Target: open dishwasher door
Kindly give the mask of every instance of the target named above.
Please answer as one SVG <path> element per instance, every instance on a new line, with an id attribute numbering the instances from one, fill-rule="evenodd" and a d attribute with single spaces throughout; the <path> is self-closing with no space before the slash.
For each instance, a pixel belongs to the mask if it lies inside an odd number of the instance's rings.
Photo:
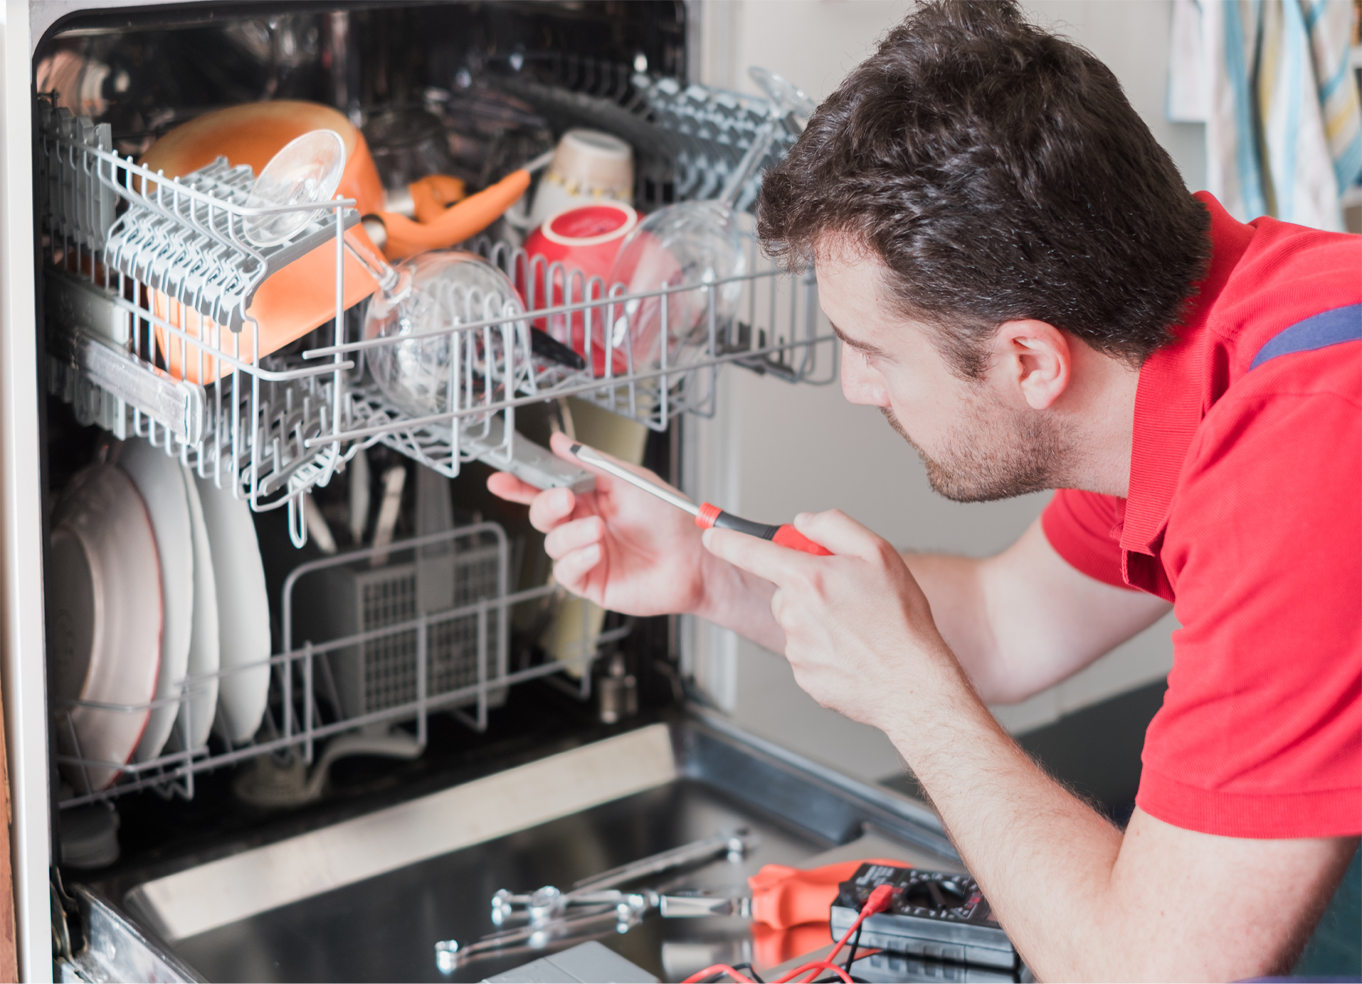
<path id="1" fill-rule="evenodd" d="M 24 610 L 58 612 L 44 639 L 6 652 L 8 709 L 16 712 L 16 832 L 26 979 L 46 972 L 49 917 L 58 975 L 73 979 L 480 980 L 593 934 L 655 976 L 677 980 L 716 960 L 767 966 L 820 941 L 770 936 L 740 917 L 663 921 L 654 911 L 601 909 L 596 924 L 524 934 L 476 960 L 437 961 L 436 942 L 471 944 L 514 923 L 491 899 L 576 883 L 641 858 L 741 829 L 742 849 L 620 884 L 620 890 L 734 889 L 765 864 L 805 864 L 833 849 L 949 869 L 959 864 L 930 810 L 771 747 L 686 702 L 708 684 L 686 659 L 700 649 L 674 618 L 630 619 L 565 598 L 526 516 L 486 495 L 487 472 L 558 429 L 692 488 L 685 420 L 715 415 L 720 372 L 753 372 L 792 384 L 831 384 L 838 376 L 836 340 L 818 310 L 814 276 L 773 265 L 747 233 L 761 167 L 781 158 L 804 124 L 770 99 L 688 83 L 693 7 L 673 2 L 468 3 L 370 5 L 162 3 L 32 5 L 31 92 L 7 72 L 7 128 L 26 123 L 33 145 L 32 237 L 37 302 L 26 349 L 0 369 L 9 393 L 20 376 L 42 382 L 0 444 L 44 452 L 24 506 L 5 520 L 32 537 L 10 582 L 48 572 Z M 529 253 L 526 198 L 460 248 L 462 266 L 509 288 L 488 308 L 440 308 L 414 349 L 403 335 L 370 334 L 366 291 L 388 303 L 401 294 L 364 240 L 367 215 L 396 213 L 419 180 L 489 189 L 585 127 L 633 148 L 633 186 L 621 191 L 640 215 L 726 193 L 743 230 L 731 278 L 607 286 Z M 252 239 L 257 180 L 273 158 L 234 160 L 220 147 L 175 178 L 150 152 L 175 130 L 244 106 L 269 116 L 284 103 L 331 120 L 354 163 L 367 140 L 385 204 L 367 206 L 360 191 L 292 206 L 303 222 L 283 243 Z M 130 570 L 127 551 L 105 550 L 113 592 L 73 594 L 53 571 L 92 567 L 72 545 L 104 529 L 85 517 L 96 478 L 138 519 L 137 501 L 174 501 L 180 534 L 150 517 L 134 530 L 145 564 Z M 270 283 L 308 283 L 321 302 L 271 341 Z M 97 647 L 86 627 L 97 602 L 125 616 L 138 645 Z M 84 664 L 125 682 L 136 664 L 137 692 L 86 688 Z M 416 356 L 431 406 L 397 399 Z M 356 254 L 379 287 L 355 282 Z M 452 287 L 440 303 L 473 303 Z"/>
<path id="2" fill-rule="evenodd" d="M 510 916 L 494 923 L 498 890 L 524 894 L 545 885 L 569 888 L 620 865 L 719 835 L 741 839 L 695 855 L 690 862 L 619 883 L 627 892 L 694 890 L 742 892 L 748 877 L 767 864 L 802 866 L 865 858 L 891 858 L 935 870 L 962 870 L 936 818 L 924 805 L 882 788 L 863 784 L 744 733 L 717 715 L 692 707 L 662 719 L 590 741 L 568 741 L 557 751 L 377 809 L 259 843 L 247 838 L 79 888 L 93 938 L 69 971 L 86 979 L 329 980 L 482 980 L 593 937 L 662 980 L 679 980 L 713 963 L 752 963 L 759 972 L 830 942 L 825 923 L 780 933 L 736 917 L 663 919 L 654 911 L 629 919 L 609 904 L 536 934 L 522 935 L 460 964 L 437 952 L 436 943 L 453 939 L 463 946 L 516 925 Z"/>

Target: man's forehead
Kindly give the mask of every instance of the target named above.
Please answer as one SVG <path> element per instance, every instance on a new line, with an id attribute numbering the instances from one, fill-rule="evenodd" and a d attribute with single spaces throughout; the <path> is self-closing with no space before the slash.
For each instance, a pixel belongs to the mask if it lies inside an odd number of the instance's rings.
<path id="1" fill-rule="evenodd" d="M 886 299 L 884 286 L 887 269 L 880 258 L 872 252 L 844 242 L 820 246 L 814 257 L 815 274 L 818 282 L 820 302 L 838 336 L 848 345 L 866 351 L 882 351 L 902 338 L 902 331 L 911 325 Z"/>

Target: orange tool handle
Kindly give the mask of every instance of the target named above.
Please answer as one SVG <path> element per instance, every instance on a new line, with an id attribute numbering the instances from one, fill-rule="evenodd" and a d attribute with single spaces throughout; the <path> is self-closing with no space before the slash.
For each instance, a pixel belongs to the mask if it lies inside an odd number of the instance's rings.
<path id="1" fill-rule="evenodd" d="M 788 548 L 820 556 L 832 556 L 831 551 L 810 540 L 791 525 L 787 524 L 777 526 L 753 522 L 723 511 L 711 503 L 701 503 L 695 518 L 696 525 L 703 529 L 714 528 L 730 529 L 767 540 Z"/>
<path id="2" fill-rule="evenodd" d="M 752 920 L 780 929 L 811 922 L 828 922 L 830 915 L 830 908 L 838 893 L 840 883 L 851 878 L 862 864 L 880 864 L 895 867 L 911 867 L 904 862 L 879 859 L 866 859 L 831 864 L 808 870 L 773 864 L 764 865 L 758 873 L 749 878 L 749 886 L 752 892 Z"/>

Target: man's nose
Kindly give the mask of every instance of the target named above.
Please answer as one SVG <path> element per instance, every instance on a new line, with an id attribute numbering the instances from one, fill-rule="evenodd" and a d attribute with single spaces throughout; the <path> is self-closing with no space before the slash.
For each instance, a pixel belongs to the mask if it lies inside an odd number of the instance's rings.
<path id="1" fill-rule="evenodd" d="M 845 398 L 853 404 L 886 407 L 891 406 L 883 376 L 869 365 L 864 355 L 848 348 L 844 348 L 841 363 L 841 382 Z"/>

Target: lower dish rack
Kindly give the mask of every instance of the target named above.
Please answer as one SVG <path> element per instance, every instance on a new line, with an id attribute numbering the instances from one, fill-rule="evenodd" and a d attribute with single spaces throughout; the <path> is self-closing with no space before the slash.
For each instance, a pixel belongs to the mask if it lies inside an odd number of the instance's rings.
<path id="1" fill-rule="evenodd" d="M 56 727 L 68 737 L 55 761 L 70 788 L 58 797 L 62 809 L 149 788 L 168 796 L 194 797 L 195 775 L 279 753 L 310 778 L 285 794 L 297 800 L 319 793 L 327 766 L 339 755 L 357 752 L 414 758 L 426 747 L 429 715 L 445 711 L 475 731 L 486 730 L 489 711 L 504 702 L 509 686 L 570 671 L 560 684 L 585 701 L 593 693 L 590 666 L 604 645 L 623 639 L 627 626 L 593 634 L 583 625 L 581 644 L 562 658 L 513 670 L 509 657 L 512 612 L 519 606 L 544 606 L 562 593 L 554 584 L 511 591 L 511 544 L 499 524 L 483 521 L 438 533 L 327 557 L 298 565 L 285 580 L 279 611 L 288 648 L 264 660 L 202 674 L 186 674 L 176 694 L 144 704 L 118 705 L 85 700 L 58 701 Z M 175 735 L 160 754 L 143 762 L 111 762 L 83 756 L 71 715 L 78 709 L 112 719 L 141 720 L 168 704 L 176 708 Z M 202 713 L 204 692 L 220 693 L 223 682 L 234 677 L 267 688 L 260 725 L 250 741 L 232 743 L 218 726 L 207 743 L 194 745 L 195 713 Z"/>

